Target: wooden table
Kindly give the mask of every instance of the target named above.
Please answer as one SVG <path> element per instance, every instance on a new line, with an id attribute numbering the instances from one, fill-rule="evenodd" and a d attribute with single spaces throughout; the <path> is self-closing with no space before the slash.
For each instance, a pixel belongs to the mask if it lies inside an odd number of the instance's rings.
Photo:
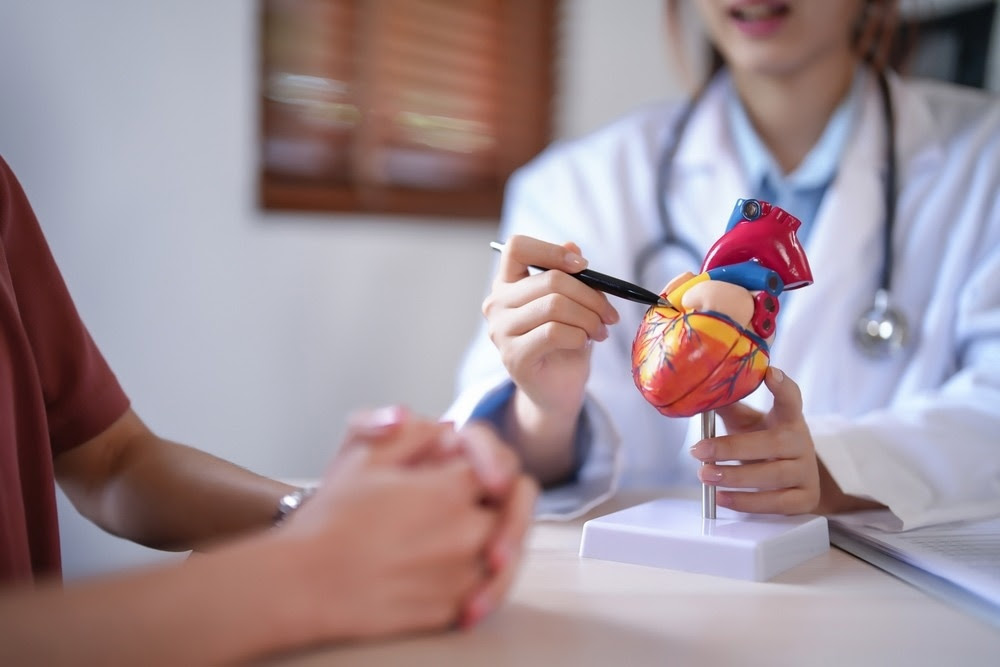
<path id="1" fill-rule="evenodd" d="M 532 532 L 528 553 L 509 602 L 474 630 L 320 649 L 272 663 L 300 667 L 326 665 L 471 665 L 599 665 L 611 667 L 662 665 L 1000 665 L 1000 630 L 945 604 L 836 548 L 762 584 L 577 557 L 583 521 L 568 523 L 538 523 Z M 591 514 L 595 517 L 666 493 L 621 496 Z"/>

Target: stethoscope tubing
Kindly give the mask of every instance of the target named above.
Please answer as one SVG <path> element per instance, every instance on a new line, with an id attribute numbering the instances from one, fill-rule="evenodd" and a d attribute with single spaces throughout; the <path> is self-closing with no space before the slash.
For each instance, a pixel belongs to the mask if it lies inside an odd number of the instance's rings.
<path id="1" fill-rule="evenodd" d="M 881 70 L 876 75 L 881 95 L 886 140 L 885 157 L 886 178 L 883 189 L 885 217 L 883 227 L 883 257 L 878 287 L 886 294 L 890 294 L 894 255 L 892 246 L 895 223 L 898 187 L 894 106 L 887 78 Z"/>

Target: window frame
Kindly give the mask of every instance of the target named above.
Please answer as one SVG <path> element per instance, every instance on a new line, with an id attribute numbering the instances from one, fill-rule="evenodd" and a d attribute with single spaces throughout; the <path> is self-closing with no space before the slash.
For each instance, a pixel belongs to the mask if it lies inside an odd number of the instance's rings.
<path id="1" fill-rule="evenodd" d="M 267 60 L 267 0 L 258 0 L 259 43 L 258 92 L 257 101 L 259 110 L 257 191 L 259 207 L 267 211 L 301 211 L 370 214 L 384 214 L 497 220 L 500 215 L 506 182 L 512 172 L 542 150 L 553 138 L 556 81 L 557 30 L 561 0 L 500 0 L 507 22 L 500 26 L 501 51 L 497 55 L 499 85 L 509 85 L 512 78 L 510 61 L 533 61 L 528 92 L 523 95 L 520 104 L 530 104 L 534 107 L 523 115 L 531 124 L 526 132 L 530 139 L 520 155 L 498 159 L 491 181 L 477 186 L 442 189 L 425 189 L 395 185 L 367 185 L 363 183 L 325 183 L 280 176 L 269 172 L 263 156 L 268 127 L 267 86 L 270 73 Z M 535 12 L 541 22 L 529 31 L 531 40 L 526 58 L 524 38 L 511 16 L 520 8 Z M 387 2 L 392 0 L 357 0 L 361 3 Z M 502 127 L 498 139 L 503 142 Z M 508 5 L 514 6 L 514 11 L 508 11 Z"/>

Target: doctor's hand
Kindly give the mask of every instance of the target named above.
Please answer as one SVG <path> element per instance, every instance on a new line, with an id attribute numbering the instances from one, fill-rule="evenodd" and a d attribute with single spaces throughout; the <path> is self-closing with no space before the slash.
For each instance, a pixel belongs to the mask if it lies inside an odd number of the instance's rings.
<path id="1" fill-rule="evenodd" d="M 729 434 L 699 441 L 691 449 L 692 455 L 706 464 L 699 469 L 699 477 L 704 483 L 737 490 L 718 490 L 717 504 L 742 512 L 789 514 L 809 513 L 815 511 L 820 499 L 820 480 L 818 462 L 809 429 L 802 415 L 802 401 L 798 385 L 776 368 L 767 369 L 765 384 L 774 396 L 773 408 L 766 415 L 738 402 L 717 410 Z M 718 465 L 722 461 L 739 461 L 742 465 Z"/>
<path id="2" fill-rule="evenodd" d="M 578 246 L 570 242 L 561 246 L 525 236 L 513 236 L 507 241 L 491 291 L 483 303 L 482 311 L 487 320 L 490 338 L 499 350 L 504 365 L 517 388 L 505 426 L 506 434 L 519 445 L 526 467 L 545 482 L 559 477 L 571 460 L 570 444 L 584 399 L 584 387 L 590 372 L 591 342 L 608 339 L 608 325 L 618 322 L 619 316 L 604 294 L 587 286 L 569 275 L 587 268 Z M 551 270 L 534 273 L 528 271 L 530 266 L 544 267 Z"/>

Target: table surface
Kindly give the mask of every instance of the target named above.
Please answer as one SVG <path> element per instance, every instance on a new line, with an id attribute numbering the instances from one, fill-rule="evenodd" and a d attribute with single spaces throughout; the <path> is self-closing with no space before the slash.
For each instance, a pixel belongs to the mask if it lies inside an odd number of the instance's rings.
<path id="1" fill-rule="evenodd" d="M 578 557 L 582 520 L 569 523 L 539 522 L 531 533 L 528 552 L 509 602 L 473 630 L 324 648 L 286 657 L 271 664 L 301 667 L 325 665 L 556 665 L 801 665 L 1000 665 L 1000 629 L 952 607 L 836 548 L 766 582 L 750 582 Z M 597 516 L 669 493 L 622 495 L 589 515 Z"/>

